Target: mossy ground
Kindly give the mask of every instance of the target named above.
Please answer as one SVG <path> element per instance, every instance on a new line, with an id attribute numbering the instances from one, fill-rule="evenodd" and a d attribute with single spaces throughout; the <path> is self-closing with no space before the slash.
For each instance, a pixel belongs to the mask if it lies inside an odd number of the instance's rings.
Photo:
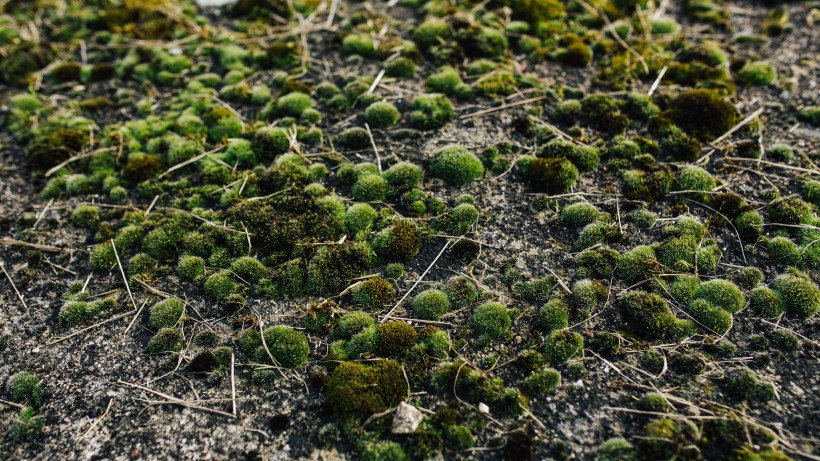
<path id="1" fill-rule="evenodd" d="M 440 452 L 445 459 L 632 459 L 777 459 L 817 453 L 818 427 L 809 410 L 816 406 L 819 245 L 816 187 L 819 101 L 811 76 L 819 17 L 813 2 L 788 2 L 771 11 L 763 2 L 665 2 L 599 1 L 608 20 L 576 3 L 553 0 L 498 2 L 241 1 L 218 14 L 183 0 L 69 1 L 58 12 L 49 1 L 5 2 L 0 19 L 0 105 L 0 260 L 10 276 L 0 275 L 0 400 L 0 415 L 9 430 L 0 434 L 0 452 L 13 459 L 97 457 L 291 459 L 428 459 Z M 404 400 L 430 412 L 414 435 L 392 435 L 391 414 L 370 418 Z M 450 304 L 424 319 L 415 314 L 412 300 L 427 290 L 440 290 Z M 622 299 L 640 291 L 666 303 L 652 323 Z M 198 407 L 185 409 L 135 385 L 178 397 Z M 720 135 L 760 107 L 764 113 L 722 139 Z M 478 289 L 473 297 L 447 283 L 463 277 Z M 500 303 L 506 313 L 485 321 L 488 303 Z M 444 163 L 437 153 L 458 145 L 459 158 Z M 712 289 L 732 281 L 743 296 Z M 624 411 L 666 410 L 670 418 Z M 668 69 L 651 96 L 646 96 L 664 66 Z M 203 410 L 231 412 L 236 388 L 236 418 Z M 471 211 L 465 222 L 455 220 L 456 208 Z"/>

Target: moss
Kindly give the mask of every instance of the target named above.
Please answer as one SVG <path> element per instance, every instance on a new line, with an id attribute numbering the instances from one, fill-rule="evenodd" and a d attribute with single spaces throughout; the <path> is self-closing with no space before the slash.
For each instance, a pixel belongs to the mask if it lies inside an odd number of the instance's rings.
<path id="1" fill-rule="evenodd" d="M 530 22 L 534 24 L 543 21 L 562 18 L 565 14 L 565 10 L 564 6 L 560 1 L 554 0 L 518 0 L 512 3 L 513 13 L 514 17 L 521 20 Z"/>
<path id="2" fill-rule="evenodd" d="M 657 294 L 640 291 L 633 291 L 625 294 L 616 301 L 621 317 L 623 328 L 627 331 L 643 339 L 650 340 L 656 340 L 664 338 L 673 324 L 675 319 L 666 301 Z"/>
<path id="3" fill-rule="evenodd" d="M 743 241 L 749 243 L 753 243 L 758 241 L 762 234 L 761 230 L 763 223 L 763 219 L 757 211 L 753 210 L 750 210 L 740 213 L 734 221 L 734 225 Z"/>
<path id="4" fill-rule="evenodd" d="M 218 301 L 223 302 L 227 300 L 233 294 L 238 290 L 238 285 L 230 271 L 224 270 L 211 275 L 205 280 L 204 288 L 205 292 L 212 298 Z"/>
<path id="5" fill-rule="evenodd" d="M 385 75 L 389 77 L 400 78 L 411 78 L 415 76 L 416 70 L 416 64 L 411 60 L 405 57 L 399 57 L 387 63 L 385 67 Z"/>
<path id="6" fill-rule="evenodd" d="M 548 367 L 548 369 L 536 371 L 522 381 L 522 388 L 527 395 L 533 397 L 544 397 L 555 392 L 561 384 L 561 374 L 556 370 Z"/>
<path id="7" fill-rule="evenodd" d="M 19 442 L 26 442 L 41 436 L 43 433 L 44 423 L 41 417 L 36 414 L 35 408 L 31 407 L 25 407 L 20 412 L 16 420 L 11 423 L 8 428 L 8 433 L 12 441 Z"/>
<path id="8" fill-rule="evenodd" d="M 711 191 L 717 186 L 717 182 L 711 174 L 702 168 L 692 165 L 688 165 L 681 169 L 677 176 L 675 186 L 675 190 L 684 191 Z"/>
<path id="9" fill-rule="evenodd" d="M 429 222 L 433 229 L 449 235 L 461 235 L 470 231 L 479 219 L 479 212 L 474 205 L 467 203 L 461 203 L 445 214 L 436 217 Z"/>
<path id="10" fill-rule="evenodd" d="M 383 129 L 391 126 L 398 122 L 400 116 L 399 112 L 394 105 L 386 102 L 376 102 L 367 107 L 365 111 L 365 119 L 369 126 L 374 129 Z"/>
<path id="11" fill-rule="evenodd" d="M 643 433 L 644 435 L 636 440 L 636 447 L 637 459 L 642 460 L 678 459 L 690 459 L 699 455 L 697 447 L 697 443 L 700 437 L 700 432 L 695 424 L 687 420 L 664 418 L 652 421 L 644 426 Z"/>
<path id="12" fill-rule="evenodd" d="M 790 265 L 794 265 L 799 262 L 801 255 L 801 251 L 797 244 L 787 237 L 780 236 L 778 237 L 774 237 L 765 241 L 765 247 L 770 260 Z"/>
<path id="13" fill-rule="evenodd" d="M 700 324 L 704 326 L 712 332 L 723 335 L 731 329 L 733 322 L 731 314 L 725 310 L 719 308 L 709 301 L 701 298 L 696 298 L 687 306 L 690 313 Z"/>
<path id="14" fill-rule="evenodd" d="M 761 270 L 752 266 L 748 266 L 740 269 L 740 271 L 734 275 L 733 279 L 740 287 L 749 290 L 753 289 L 763 281 L 764 276 Z"/>
<path id="15" fill-rule="evenodd" d="M 676 125 L 702 141 L 711 141 L 724 133 L 733 127 L 737 121 L 738 117 L 736 109 L 716 92 L 703 89 L 695 89 L 683 93 L 673 100 L 670 108 L 669 115 Z"/>
<path id="16" fill-rule="evenodd" d="M 732 398 L 739 400 L 743 400 L 765 402 L 774 399 L 776 395 L 773 385 L 759 379 L 751 370 L 744 368 L 737 368 L 726 373 L 720 384 L 721 389 Z"/>
<path id="17" fill-rule="evenodd" d="M 398 162 L 385 171 L 382 175 L 388 187 L 388 195 L 392 197 L 397 197 L 403 193 L 421 185 L 422 181 L 422 171 L 418 166 L 408 162 Z"/>
<path id="18" fill-rule="evenodd" d="M 374 308 L 378 308 L 393 301 L 396 292 L 394 287 L 387 279 L 380 277 L 373 277 L 362 282 L 352 290 L 352 298 L 355 303 L 368 307 Z"/>
<path id="19" fill-rule="evenodd" d="M 74 226 L 91 229 L 96 228 L 99 224 L 99 208 L 92 205 L 81 205 L 74 209 L 71 215 L 71 221 Z"/>
<path id="20" fill-rule="evenodd" d="M 277 99 L 275 105 L 277 115 L 284 116 L 299 117 L 308 109 L 313 108 L 313 102 L 308 95 L 297 91 L 286 94 Z"/>
<path id="21" fill-rule="evenodd" d="M 670 191 L 672 183 L 672 176 L 665 170 L 661 169 L 650 173 L 638 170 L 628 170 L 621 173 L 622 181 L 622 191 L 625 198 L 632 200 L 637 200 L 652 203 L 661 199 Z"/>
<path id="22" fill-rule="evenodd" d="M 571 204 L 565 207 L 561 211 L 561 219 L 564 225 L 574 228 L 581 228 L 597 220 L 600 216 L 600 212 L 591 203 L 581 201 Z"/>
<path id="23" fill-rule="evenodd" d="M 661 271 L 654 250 L 648 246 L 637 246 L 631 250 L 623 253 L 614 271 L 618 277 L 628 282 L 639 282 L 653 277 Z"/>
<path id="24" fill-rule="evenodd" d="M 398 280 L 402 278 L 405 274 L 405 270 L 404 266 L 400 263 L 390 263 L 385 267 L 384 274 L 386 278 L 394 280 Z"/>
<path id="25" fill-rule="evenodd" d="M 695 297 L 695 294 L 700 283 L 698 276 L 684 274 L 676 277 L 669 286 L 669 292 L 674 299 L 680 303 L 687 304 Z"/>
<path id="26" fill-rule="evenodd" d="M 377 216 L 377 212 L 369 205 L 365 203 L 358 203 L 350 206 L 345 213 L 345 224 L 348 230 L 352 234 L 357 234 L 361 232 L 368 232 L 371 228 L 374 220 Z"/>
<path id="27" fill-rule="evenodd" d="M 554 298 L 542 306 L 537 315 L 537 324 L 542 328 L 548 332 L 564 329 L 568 326 L 569 314 L 569 310 L 565 302 L 560 298 Z"/>
<path id="28" fill-rule="evenodd" d="M 179 298 L 171 297 L 158 302 L 149 308 L 149 322 L 153 328 L 158 329 L 176 326 L 183 316 L 184 310 L 184 304 Z"/>
<path id="29" fill-rule="evenodd" d="M 578 145 L 562 139 L 556 139 L 546 144 L 539 152 L 539 156 L 550 158 L 566 158 L 571 161 L 580 171 L 591 171 L 596 169 L 600 164 L 600 154 L 598 149 L 593 147 Z"/>
<path id="30" fill-rule="evenodd" d="M 351 362 L 343 362 L 332 372 L 326 386 L 328 407 L 340 413 L 356 413 L 366 415 L 384 411 L 396 405 L 405 399 L 409 393 L 402 367 L 399 363 L 392 360 L 382 360 L 371 365 L 367 365 Z"/>
<path id="31" fill-rule="evenodd" d="M 470 99 L 472 95 L 472 89 L 463 83 L 459 74 L 455 69 L 449 66 L 443 66 L 438 72 L 431 75 L 427 78 L 426 83 L 427 88 L 433 92 L 446 94 L 449 96 L 454 96 L 464 100 Z"/>
<path id="32" fill-rule="evenodd" d="M 576 259 L 576 263 L 578 267 L 578 276 L 586 278 L 591 278 L 608 279 L 612 276 L 621 256 L 617 251 L 605 246 L 585 250 L 578 255 Z"/>
<path id="33" fill-rule="evenodd" d="M 563 363 L 577 356 L 582 353 L 584 346 L 584 341 L 582 335 L 566 330 L 561 330 L 550 333 L 545 340 L 545 356 L 548 362 L 554 365 Z"/>
<path id="34" fill-rule="evenodd" d="M 117 261 L 114 249 L 111 243 L 103 243 L 94 246 L 90 252 L 89 263 L 89 267 L 93 270 L 107 271 L 117 264 Z"/>
<path id="35" fill-rule="evenodd" d="M 793 148 L 785 144 L 776 144 L 769 147 L 765 150 L 766 156 L 772 160 L 786 162 L 790 161 L 793 159 L 795 152 Z"/>
<path id="36" fill-rule="evenodd" d="M 331 296 L 339 293 L 355 278 L 364 275 L 370 267 L 370 247 L 365 243 L 354 243 L 350 242 L 337 245 L 326 245 L 321 247 L 310 260 L 307 267 L 307 288 L 309 292 L 317 296 Z"/>
<path id="37" fill-rule="evenodd" d="M 805 202 L 797 196 L 789 196 L 775 199 L 769 204 L 768 208 L 770 221 L 773 223 L 787 224 L 792 225 L 809 223 L 812 217 L 812 209 L 811 205 Z"/>
<path id="38" fill-rule="evenodd" d="M 577 242 L 577 246 L 582 249 L 588 248 L 603 243 L 608 243 L 620 241 L 623 237 L 618 226 L 602 222 L 593 222 L 584 227 L 580 233 Z"/>
<path id="39" fill-rule="evenodd" d="M 774 318 L 779 316 L 785 311 L 785 307 L 782 302 L 779 296 L 770 288 L 761 286 L 753 289 L 749 294 L 750 306 L 756 315 L 769 318 Z"/>
<path id="40" fill-rule="evenodd" d="M 400 444 L 392 441 L 380 441 L 376 442 L 370 442 L 365 445 L 362 450 L 360 459 L 363 461 L 409 461 L 410 458 Z"/>
<path id="41" fill-rule="evenodd" d="M 189 255 L 184 255 L 180 257 L 177 266 L 177 274 L 184 280 L 194 280 L 201 276 L 203 276 L 205 272 L 205 262 L 202 257 Z"/>
<path id="42" fill-rule="evenodd" d="M 273 357 L 282 367 L 293 368 L 301 366 L 306 363 L 310 352 L 309 344 L 307 338 L 304 333 L 285 326 L 272 326 L 264 330 L 264 338 L 265 344 Z M 268 363 L 267 351 L 263 349 L 257 353 L 257 359 Z"/>
<path id="43" fill-rule="evenodd" d="M 647 392 L 637 403 L 638 410 L 660 413 L 668 412 L 670 408 L 670 404 L 662 394 L 655 392 Z"/>
<path id="44" fill-rule="evenodd" d="M 371 315 L 363 311 L 352 311 L 343 315 L 333 329 L 333 336 L 342 339 L 348 339 L 361 331 L 374 326 L 375 322 Z"/>
<path id="45" fill-rule="evenodd" d="M 768 62 L 759 61 L 755 62 L 748 62 L 737 72 L 736 79 L 739 84 L 745 86 L 765 86 L 773 84 L 777 78 L 777 72 L 774 66 Z"/>
<path id="46" fill-rule="evenodd" d="M 528 157 L 524 156 L 518 160 L 517 165 L 521 172 L 525 183 L 535 192 L 554 194 L 559 194 L 567 192 L 573 187 L 579 178 L 579 174 L 578 170 L 573 163 L 566 159 L 560 158 L 544 158 Z"/>
<path id="47" fill-rule="evenodd" d="M 484 173 L 484 167 L 478 157 L 468 151 L 464 147 L 456 145 L 451 145 L 437 151 L 430 165 L 431 173 L 451 185 L 462 185 L 467 184 L 483 177 Z"/>
<path id="48" fill-rule="evenodd" d="M 472 304 L 478 301 L 479 295 L 478 290 L 472 280 L 465 276 L 454 276 L 446 281 L 443 290 L 451 306 L 455 309 L 459 309 Z"/>
<path id="49" fill-rule="evenodd" d="M 45 398 L 45 394 L 42 388 L 40 379 L 33 373 L 26 371 L 22 371 L 11 376 L 7 383 L 7 390 L 13 401 L 20 403 L 24 403 L 38 408 L 43 402 Z"/>
<path id="50" fill-rule="evenodd" d="M 378 355 L 386 357 L 402 357 L 416 342 L 418 338 L 417 334 L 414 328 L 405 322 L 397 321 L 389 321 L 376 326 L 375 337 L 375 351 Z"/>
<path id="51" fill-rule="evenodd" d="M 422 319 L 429 320 L 437 320 L 450 310 L 451 304 L 446 293 L 440 290 L 434 289 L 428 289 L 417 295 L 412 301 L 410 305 L 415 315 Z"/>
<path id="52" fill-rule="evenodd" d="M 405 260 L 414 258 L 419 252 L 421 247 L 421 234 L 417 225 L 413 221 L 401 219 L 394 222 L 394 224 L 380 231 L 375 237 L 372 243 L 373 249 L 378 256 L 386 261 Z"/>
<path id="53" fill-rule="evenodd" d="M 411 104 L 411 111 L 409 115 L 409 123 L 415 128 L 422 130 L 431 130 L 440 128 L 444 126 L 455 118 L 455 112 L 451 103 L 445 95 L 439 94 L 423 94 L 416 97 Z"/>
<path id="54" fill-rule="evenodd" d="M 479 336 L 494 340 L 501 339 L 510 330 L 511 320 L 508 312 L 506 306 L 497 302 L 488 302 L 477 307 L 472 316 L 470 322 L 473 329 Z"/>
<path id="55" fill-rule="evenodd" d="M 810 318 L 820 312 L 820 290 L 814 283 L 804 276 L 791 273 L 779 275 L 772 283 L 771 286 L 772 290 L 776 293 L 787 313 L 799 318 Z"/>
<path id="56" fill-rule="evenodd" d="M 799 113 L 799 118 L 803 120 L 816 127 L 820 127 L 820 106 L 808 106 L 801 109 Z"/>
<path id="57" fill-rule="evenodd" d="M 370 147 L 370 136 L 366 130 L 361 127 L 350 127 L 338 135 L 338 142 L 340 145 L 353 150 L 361 150 Z"/>
<path id="58" fill-rule="evenodd" d="M 179 329 L 173 328 L 162 328 L 155 334 L 146 346 L 148 351 L 152 353 L 177 352 L 181 350 L 184 346 L 182 334 Z"/>
<path id="59" fill-rule="evenodd" d="M 354 185 L 352 191 L 352 195 L 355 200 L 362 202 L 370 202 L 383 201 L 386 197 L 387 189 L 387 185 L 384 179 L 380 176 L 376 174 L 367 174 L 361 176 Z"/>
<path id="60" fill-rule="evenodd" d="M 640 359 L 640 364 L 643 368 L 652 373 L 657 374 L 661 372 L 665 364 L 664 356 L 662 352 L 656 349 L 648 349 L 642 353 Z"/>
<path id="61" fill-rule="evenodd" d="M 746 302 L 746 298 L 742 291 L 733 283 L 727 280 L 714 279 L 703 283 L 699 285 L 695 292 L 695 298 L 701 298 L 722 309 L 730 313 L 735 313 L 741 310 L 744 306 Z"/>
<path id="62" fill-rule="evenodd" d="M 635 461 L 636 457 L 634 446 L 628 441 L 622 438 L 611 438 L 603 443 L 598 447 L 596 461 Z"/>
<path id="63" fill-rule="evenodd" d="M 85 301 L 70 301 L 63 304 L 60 309 L 58 316 L 59 322 L 62 327 L 70 327 L 78 324 L 88 317 L 89 303 Z"/>

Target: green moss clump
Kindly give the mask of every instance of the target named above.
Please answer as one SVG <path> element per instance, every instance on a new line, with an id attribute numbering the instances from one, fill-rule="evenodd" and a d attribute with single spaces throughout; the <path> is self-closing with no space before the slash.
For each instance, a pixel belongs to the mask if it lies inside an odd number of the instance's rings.
<path id="1" fill-rule="evenodd" d="M 127 271 L 130 276 L 151 275 L 157 270 L 158 264 L 156 260 L 150 256 L 144 253 L 138 253 L 127 261 Z"/>
<path id="2" fill-rule="evenodd" d="M 557 0 L 517 0 L 512 3 L 513 13 L 514 17 L 523 21 L 527 21 L 535 24 L 539 22 L 562 18 L 565 14 L 565 9 L 563 3 Z"/>
<path id="3" fill-rule="evenodd" d="M 676 277 L 669 286 L 669 291 L 673 298 L 680 303 L 687 304 L 695 297 L 695 294 L 700 283 L 698 276 L 694 275 L 683 274 Z"/>
<path id="4" fill-rule="evenodd" d="M 660 413 L 665 413 L 669 411 L 670 405 L 666 398 L 662 394 L 655 392 L 647 392 L 637 403 L 638 410 Z"/>
<path id="5" fill-rule="evenodd" d="M 525 156 L 518 160 L 517 165 L 521 172 L 525 183 L 535 192 L 553 194 L 559 194 L 567 192 L 573 187 L 579 178 L 579 174 L 578 170 L 572 162 L 563 158 L 553 158 L 529 157 Z"/>
<path id="6" fill-rule="evenodd" d="M 522 381 L 522 389 L 528 396 L 535 397 L 544 397 L 555 392 L 561 384 L 561 374 L 556 370 L 548 367 L 548 369 L 536 371 Z"/>
<path id="7" fill-rule="evenodd" d="M 430 168 L 433 175 L 452 185 L 464 185 L 472 182 L 484 176 L 484 167 L 478 157 L 468 151 L 464 147 L 456 145 L 451 145 L 437 151 L 430 165 Z"/>
<path id="8" fill-rule="evenodd" d="M 385 199 L 387 191 L 387 185 L 384 179 L 380 176 L 376 174 L 365 174 L 360 177 L 353 186 L 352 193 L 353 198 L 360 202 L 371 202 L 382 201 Z"/>
<path id="9" fill-rule="evenodd" d="M 448 66 L 442 66 L 437 73 L 435 73 L 429 76 L 426 81 L 427 88 L 433 92 L 446 94 L 449 96 L 455 96 L 460 99 L 467 100 L 472 96 L 472 88 L 464 84 L 458 72 L 452 67 Z"/>
<path id="10" fill-rule="evenodd" d="M 771 222 L 791 225 L 800 224 L 806 224 L 810 222 L 812 218 L 812 209 L 811 205 L 803 201 L 797 196 L 789 196 L 775 199 L 768 205 L 769 216 Z"/>
<path id="11" fill-rule="evenodd" d="M 11 440 L 18 442 L 25 442 L 37 438 L 43 434 L 44 423 L 41 417 L 37 416 L 35 408 L 31 407 L 25 407 L 19 414 L 16 420 L 10 424 L 8 430 Z"/>
<path id="12" fill-rule="evenodd" d="M 371 229 L 373 222 L 377 216 L 377 212 L 368 204 L 364 203 L 357 203 L 350 206 L 345 213 L 345 223 L 346 227 L 351 234 L 357 234 L 361 232 L 367 232 Z"/>
<path id="13" fill-rule="evenodd" d="M 351 279 L 365 275 L 370 267 L 371 258 L 369 246 L 365 243 L 359 242 L 347 242 L 339 245 L 325 245 L 318 249 L 308 263 L 307 270 L 307 291 L 317 296 L 331 296 L 337 294 L 347 287 Z"/>
<path id="14" fill-rule="evenodd" d="M 810 318 L 820 312 L 820 289 L 807 277 L 801 274 L 787 273 L 779 276 L 772 282 L 771 288 L 777 295 L 788 314 L 793 315 L 799 318 Z"/>
<path id="15" fill-rule="evenodd" d="M 560 139 L 556 139 L 546 144 L 539 152 L 539 157 L 554 158 L 566 158 L 572 162 L 580 171 L 591 171 L 596 169 L 600 164 L 600 154 L 597 148 L 574 144 L 571 142 Z"/>
<path id="16" fill-rule="evenodd" d="M 307 94 L 295 91 L 287 94 L 277 99 L 275 105 L 277 115 L 283 116 L 300 117 L 305 110 L 313 107 L 313 102 Z"/>
<path id="17" fill-rule="evenodd" d="M 606 246 L 602 246 L 596 248 L 585 250 L 578 255 L 576 262 L 578 269 L 578 276 L 586 278 L 600 278 L 607 279 L 611 277 L 617 265 L 621 255 L 615 250 Z"/>
<path id="18" fill-rule="evenodd" d="M 646 370 L 656 374 L 660 373 L 664 366 L 665 362 L 663 353 L 656 349 L 648 349 L 642 353 L 640 359 L 640 365 Z"/>
<path id="19" fill-rule="evenodd" d="M 152 353 L 176 352 L 181 351 L 184 345 L 181 330 L 175 328 L 162 328 L 152 338 L 147 345 L 147 350 Z"/>
<path id="20" fill-rule="evenodd" d="M 394 224 L 380 231 L 375 237 L 372 243 L 373 249 L 378 256 L 386 261 L 395 260 L 401 261 L 414 258 L 420 251 L 422 237 L 417 225 L 412 220 L 396 220 Z"/>
<path id="21" fill-rule="evenodd" d="M 409 461 L 410 458 L 399 443 L 391 441 L 379 441 L 375 442 L 368 442 L 363 448 L 361 454 L 361 461 Z"/>
<path id="22" fill-rule="evenodd" d="M 542 306 L 537 315 L 537 324 L 542 328 L 548 332 L 564 329 L 568 326 L 569 316 L 569 310 L 566 304 L 559 296 L 550 300 Z"/>
<path id="23" fill-rule="evenodd" d="M 736 81 L 743 86 L 765 86 L 773 84 L 777 78 L 777 72 L 774 66 L 768 62 L 760 61 L 755 62 L 748 62 L 737 72 Z"/>
<path id="24" fill-rule="evenodd" d="M 443 291 L 435 289 L 428 289 L 417 295 L 412 301 L 410 305 L 415 315 L 422 319 L 429 320 L 437 320 L 450 310 L 451 304 L 447 295 Z"/>
<path id="25" fill-rule="evenodd" d="M 511 324 L 511 320 L 506 307 L 502 304 L 495 302 L 487 302 L 476 308 L 471 318 L 471 325 L 473 329 L 479 336 L 490 339 L 501 339 L 510 330 Z"/>
<path id="26" fill-rule="evenodd" d="M 205 282 L 204 287 L 205 292 L 211 297 L 216 300 L 222 302 L 226 301 L 229 297 L 237 291 L 238 285 L 230 271 L 224 270 L 213 274 L 208 277 Z"/>
<path id="27" fill-rule="evenodd" d="M 96 245 L 92 248 L 89 259 L 89 268 L 96 270 L 107 271 L 117 264 L 117 261 L 114 249 L 111 243 L 104 243 Z"/>
<path id="28" fill-rule="evenodd" d="M 774 386 L 770 383 L 765 382 L 761 380 L 750 370 L 746 368 L 737 368 L 726 373 L 720 384 L 721 389 L 734 399 L 741 400 L 764 402 L 772 400 L 776 397 Z"/>
<path id="29" fill-rule="evenodd" d="M 710 191 L 717 186 L 717 182 L 711 174 L 705 170 L 697 166 L 692 165 L 688 165 L 680 170 L 676 179 L 675 190 L 682 191 Z"/>
<path id="30" fill-rule="evenodd" d="M 446 295 L 449 302 L 453 308 L 458 309 L 474 303 L 478 300 L 479 294 L 475 284 L 467 276 L 454 276 L 446 281 L 443 290 Z"/>
<path id="31" fill-rule="evenodd" d="M 433 229 L 450 235 L 461 235 L 470 231 L 479 218 L 479 212 L 477 208 L 470 203 L 461 203 L 445 214 L 436 217 L 429 222 Z"/>
<path id="32" fill-rule="evenodd" d="M 798 245 L 791 240 L 790 238 L 782 236 L 778 236 L 765 241 L 765 247 L 770 260 L 790 265 L 794 265 L 799 262 L 801 255 L 801 251 Z"/>
<path id="33" fill-rule="evenodd" d="M 758 241 L 762 234 L 763 219 L 757 211 L 753 210 L 749 210 L 741 213 L 734 219 L 734 225 L 743 241 L 749 243 L 754 243 Z"/>
<path id="34" fill-rule="evenodd" d="M 85 301 L 67 301 L 60 309 L 58 314 L 59 322 L 62 327 L 70 327 L 78 324 L 88 317 L 89 303 Z"/>
<path id="35" fill-rule="evenodd" d="M 370 136 L 364 127 L 350 127 L 338 135 L 338 144 L 347 148 L 355 150 L 360 150 L 368 148 L 370 145 Z"/>
<path id="36" fill-rule="evenodd" d="M 644 428 L 644 435 L 636 440 L 636 447 L 637 459 L 644 460 L 677 459 L 696 459 L 699 455 L 697 444 L 700 438 L 700 432 L 695 424 L 687 420 L 680 420 L 667 418 L 650 421 Z"/>
<path id="37" fill-rule="evenodd" d="M 304 333 L 285 326 L 272 326 L 264 330 L 264 339 L 270 353 L 277 362 L 281 365 L 288 368 L 293 368 L 298 367 L 306 363 L 310 352 L 309 344 L 306 336 Z M 258 358 L 268 362 L 267 351 L 262 350 L 262 353 L 258 353 Z"/>
<path id="38" fill-rule="evenodd" d="M 408 396 L 408 388 L 401 365 L 397 362 L 392 360 L 382 360 L 371 365 L 367 365 L 351 362 L 343 362 L 332 372 L 326 386 L 328 406 L 334 411 L 341 413 L 355 413 L 367 415 L 384 411 L 389 408 L 395 406 Z"/>
<path id="39" fill-rule="evenodd" d="M 400 114 L 394 105 L 386 102 L 376 102 L 367 107 L 365 111 L 365 119 L 369 126 L 374 129 L 382 129 L 390 127 L 398 122 Z"/>
<path id="40" fill-rule="evenodd" d="M 545 356 L 548 362 L 554 365 L 563 363 L 577 356 L 582 353 L 584 346 L 584 341 L 582 335 L 566 330 L 561 330 L 550 333 L 545 340 Z"/>
<path id="41" fill-rule="evenodd" d="M 189 255 L 184 255 L 180 257 L 177 266 L 177 273 L 183 280 L 194 280 L 201 276 L 203 276 L 205 272 L 205 262 L 202 257 Z"/>
<path id="42" fill-rule="evenodd" d="M 780 297 L 770 288 L 761 286 L 753 289 L 749 294 L 750 306 L 756 315 L 769 318 L 774 318 L 779 316 L 785 311 L 785 307 L 781 301 Z"/>
<path id="43" fill-rule="evenodd" d="M 7 390 L 13 401 L 39 407 L 45 399 L 45 394 L 41 386 L 41 381 L 37 376 L 30 372 L 26 371 L 22 371 L 10 377 L 7 384 Z"/>
<path id="44" fill-rule="evenodd" d="M 99 224 L 99 209 L 97 206 L 89 205 L 80 205 L 72 212 L 71 219 L 72 224 L 78 227 L 92 229 L 96 228 Z"/>
<path id="45" fill-rule="evenodd" d="M 444 126 L 455 118 L 455 112 L 449 99 L 443 94 L 423 94 L 416 97 L 411 104 L 411 111 L 409 115 L 410 124 L 415 128 L 422 130 L 431 130 L 440 128 Z"/>
<path id="46" fill-rule="evenodd" d="M 156 303 L 149 310 L 149 322 L 153 328 L 158 329 L 169 327 L 174 327 L 181 319 L 184 312 L 184 304 L 179 298 L 171 297 Z"/>
<path id="47" fill-rule="evenodd" d="M 806 121 L 814 126 L 820 127 L 820 106 L 807 106 L 802 109 L 799 114 L 800 119 Z"/>
<path id="48" fill-rule="evenodd" d="M 618 277 L 628 282 L 637 282 L 654 277 L 656 274 L 661 272 L 654 250 L 648 246 L 637 246 L 631 250 L 623 253 L 614 271 Z"/>
<path id="49" fill-rule="evenodd" d="M 257 259 L 249 256 L 246 256 L 235 259 L 231 264 L 231 271 L 243 280 L 250 283 L 258 283 L 268 279 L 270 277 L 270 273 L 265 265 Z"/>
<path id="50" fill-rule="evenodd" d="M 367 307 L 378 308 L 389 303 L 394 299 L 395 293 L 395 289 L 390 281 L 381 277 L 373 277 L 362 282 L 353 289 L 352 296 L 354 302 Z"/>
<path id="51" fill-rule="evenodd" d="M 701 298 L 718 307 L 730 313 L 735 313 L 741 310 L 744 306 L 746 302 L 746 298 L 742 291 L 733 283 L 727 280 L 716 279 L 705 282 L 699 285 L 695 292 L 695 298 Z"/>
<path id="52" fill-rule="evenodd" d="M 597 220 L 601 213 L 591 204 L 583 201 L 568 205 L 561 210 L 561 218 L 564 225 L 574 228 L 581 228 Z"/>
<path id="53" fill-rule="evenodd" d="M 661 199 L 670 191 L 672 183 L 672 177 L 666 170 L 662 169 L 649 173 L 638 170 L 626 170 L 621 173 L 622 183 L 622 192 L 627 199 L 643 201 L 649 203 L 653 203 Z"/>
<path id="54" fill-rule="evenodd" d="M 613 224 L 609 224 L 604 222 L 592 222 L 583 228 L 579 234 L 577 242 L 577 246 L 582 249 L 588 248 L 603 243 L 607 243 L 616 242 L 622 239 L 623 237 L 618 226 Z"/>
<path id="55" fill-rule="evenodd" d="M 385 171 L 382 176 L 386 182 L 388 187 L 388 196 L 397 197 L 403 193 L 419 186 L 422 184 L 422 170 L 418 166 L 408 162 L 398 162 Z"/>
<path id="56" fill-rule="evenodd" d="M 596 461 L 635 461 L 636 457 L 634 446 L 628 441 L 622 438 L 612 438 L 602 443 L 598 448 Z"/>
<path id="57" fill-rule="evenodd" d="M 650 340 L 656 340 L 664 338 L 674 322 L 675 318 L 666 301 L 657 294 L 643 291 L 633 291 L 625 294 L 617 300 L 617 304 L 625 330 L 643 339 Z"/>
<path id="58" fill-rule="evenodd" d="M 416 343 L 418 336 L 414 328 L 410 325 L 401 321 L 389 321 L 376 326 L 375 337 L 375 351 L 378 355 L 386 357 L 401 357 Z"/>
<path id="59" fill-rule="evenodd" d="M 731 329 L 733 322 L 731 314 L 725 310 L 718 308 L 708 300 L 699 298 L 693 300 L 688 307 L 690 313 L 699 323 L 707 328 L 712 332 L 722 335 Z"/>
<path id="60" fill-rule="evenodd" d="M 336 324 L 333 330 L 333 336 L 337 338 L 348 339 L 358 333 L 375 325 L 375 321 L 371 315 L 363 311 L 352 311 L 343 315 Z"/>
<path id="61" fill-rule="evenodd" d="M 704 89 L 688 90 L 673 100 L 669 114 L 674 123 L 688 133 L 703 141 L 711 141 L 732 128 L 738 120 L 737 112 L 733 105 L 722 98 L 718 92 Z"/>
<path id="62" fill-rule="evenodd" d="M 389 77 L 400 78 L 411 78 L 415 76 L 416 72 L 416 64 L 411 60 L 405 57 L 400 57 L 387 63 L 385 67 L 385 75 Z"/>
<path id="63" fill-rule="evenodd" d="M 741 287 L 745 289 L 750 290 L 754 288 L 762 282 L 764 278 L 764 276 L 761 270 L 752 266 L 748 266 L 741 269 L 733 278 L 736 283 Z"/>

